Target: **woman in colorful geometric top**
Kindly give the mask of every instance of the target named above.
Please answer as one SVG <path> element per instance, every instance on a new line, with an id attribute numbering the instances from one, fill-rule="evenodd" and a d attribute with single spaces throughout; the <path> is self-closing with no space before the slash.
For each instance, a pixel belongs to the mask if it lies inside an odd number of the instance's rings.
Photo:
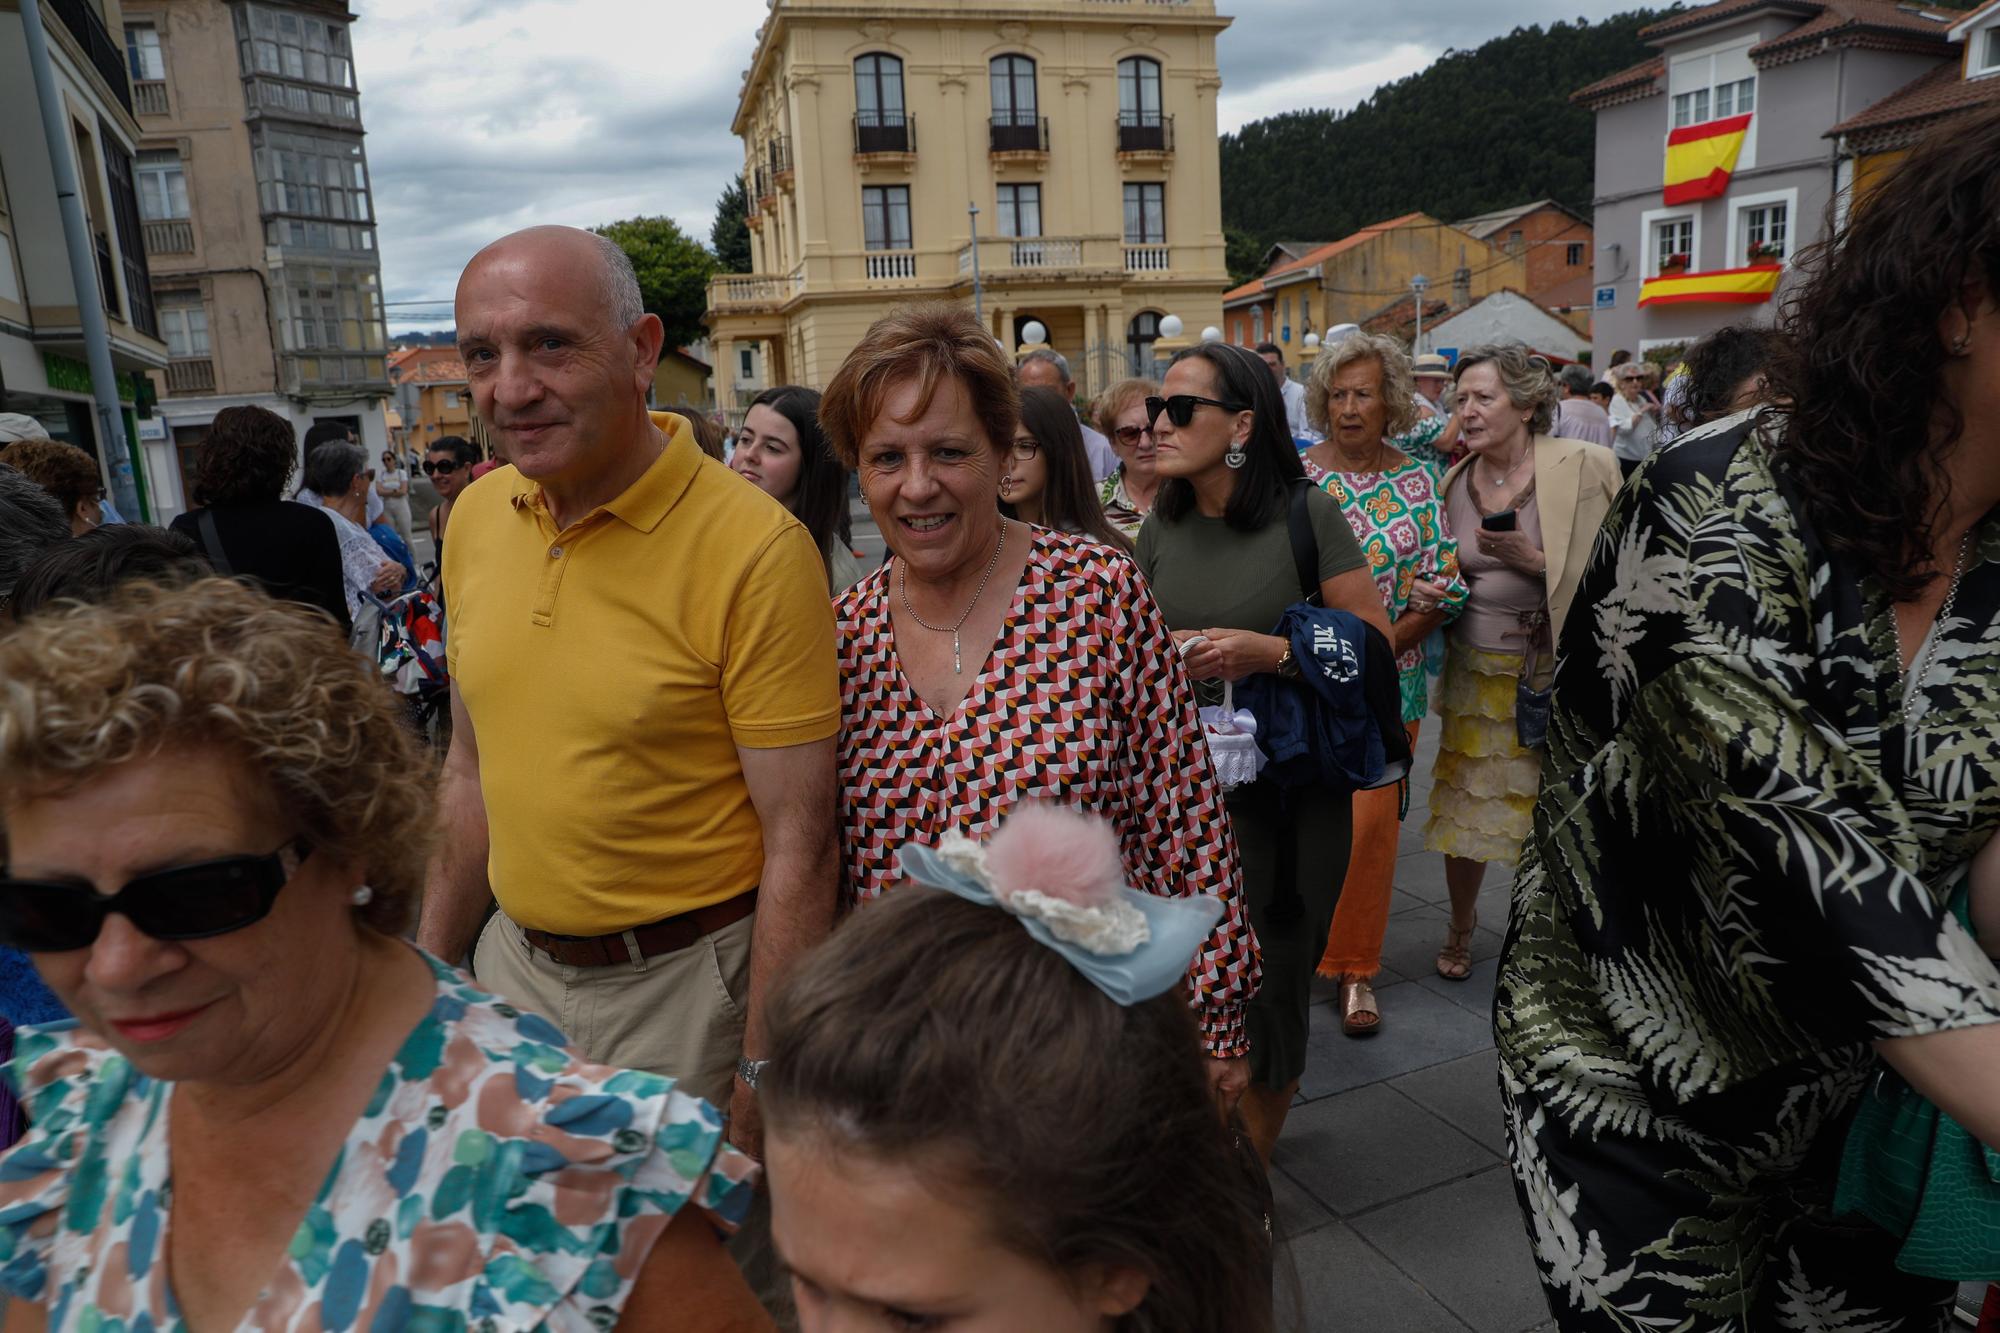
<path id="1" fill-rule="evenodd" d="M 1388 441 L 1411 430 L 1418 412 L 1407 354 L 1388 337 L 1359 333 L 1324 347 L 1306 377 L 1307 420 L 1326 438 L 1303 455 L 1308 476 L 1339 503 L 1371 567 L 1391 622 L 1391 643 L 1397 654 L 1404 720 L 1414 752 L 1418 729 L 1430 706 L 1423 648 L 1427 636 L 1457 616 L 1468 597 L 1433 470 Z M 1343 1032 L 1363 1037 L 1380 1029 L 1380 1010 L 1369 982 L 1379 971 L 1398 855 L 1402 794 L 1395 786 L 1354 793 L 1352 846 L 1346 875 L 1319 974 L 1339 981 Z"/>
<path id="2" fill-rule="evenodd" d="M 504 1005 L 398 938 L 420 889 L 433 829 L 428 774 L 390 696 L 322 615 L 216 578 L 171 591 L 139 585 L 98 606 L 46 609 L 0 643 L 0 801 L 8 857 L 0 888 L 0 942 L 28 951 L 81 1029 L 23 1028 L 10 1072 L 30 1127 L 0 1162 L 0 1282 L 14 1298 L 9 1327 L 152 1330 L 543 1329 L 769 1327 L 716 1234 L 748 1206 L 752 1166 L 723 1144 L 720 1114 L 662 1078 L 585 1064 L 550 1022 Z"/>
<path id="3" fill-rule="evenodd" d="M 1638 469 L 1605 523 L 1564 640 L 1535 825 L 1516 876 L 1495 1012 L 1512 1165 L 1550 1308 L 1564 1333 L 1642 1329 L 1942 1333 L 1955 1283 L 1902 1270 L 1903 1237 L 1834 1206 L 1847 1129 L 1866 1098 L 1896 1103 L 1904 1081 L 1985 1144 L 1985 1171 L 2000 1147 L 2000 971 L 1950 908 L 1951 875 L 2000 832 L 2000 174 L 2000 115 L 1934 136 L 1856 207 L 1842 233 L 1805 257 L 1773 386 L 1790 413 L 1754 407 L 1681 436 Z"/>
<path id="4" fill-rule="evenodd" d="M 1213 895 L 1227 910 L 1188 974 L 1212 1081 L 1227 1102 L 1248 1082 L 1243 1007 L 1259 985 L 1258 952 L 1243 907 L 1237 854 L 1180 657 L 1139 571 L 1123 551 L 1004 518 L 998 511 L 999 480 L 1019 416 L 1017 389 L 995 341 L 964 309 L 942 304 L 914 304 L 877 320 L 836 374 L 823 397 L 822 419 L 837 455 L 860 473 L 862 490 L 895 558 L 835 601 L 844 711 L 838 750 L 845 888 L 849 900 L 871 900 L 900 882 L 895 853 L 907 841 L 935 842 L 950 830 L 980 837 L 1023 800 L 1042 800 L 1105 814 L 1117 828 L 1130 883 L 1162 896 Z"/>

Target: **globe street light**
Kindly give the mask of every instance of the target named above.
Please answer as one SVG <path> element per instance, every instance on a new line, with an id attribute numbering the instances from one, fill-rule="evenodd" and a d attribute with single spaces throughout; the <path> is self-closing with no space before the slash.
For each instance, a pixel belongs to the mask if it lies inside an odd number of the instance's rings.
<path id="1" fill-rule="evenodd" d="M 1222 330 L 1215 326 L 1205 326 L 1201 334 L 1201 342 L 1206 343 L 1213 343 L 1220 342 L 1223 337 Z"/>
<path id="2" fill-rule="evenodd" d="M 1173 340 L 1179 339 L 1184 329 L 1184 323 L 1178 315 L 1168 314 L 1160 320 L 1158 328 L 1159 333 L 1162 338 Z"/>
<path id="3" fill-rule="evenodd" d="M 1045 344 L 1047 336 L 1047 329 L 1040 321 L 1032 320 L 1023 326 L 1021 331 L 1024 344 L 1031 346 Z"/>

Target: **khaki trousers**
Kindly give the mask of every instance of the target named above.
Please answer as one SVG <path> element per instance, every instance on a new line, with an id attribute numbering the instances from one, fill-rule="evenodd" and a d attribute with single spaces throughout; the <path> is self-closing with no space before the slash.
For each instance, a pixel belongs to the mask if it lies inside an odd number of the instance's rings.
<path id="1" fill-rule="evenodd" d="M 674 1077 L 683 1089 L 726 1112 L 743 1041 L 754 914 L 708 935 L 684 949 L 642 960 L 641 965 L 577 966 L 558 963 L 529 946 L 521 928 L 503 913 L 492 915 L 473 952 L 478 983 L 513 1004 L 548 1018 L 592 1061 Z"/>

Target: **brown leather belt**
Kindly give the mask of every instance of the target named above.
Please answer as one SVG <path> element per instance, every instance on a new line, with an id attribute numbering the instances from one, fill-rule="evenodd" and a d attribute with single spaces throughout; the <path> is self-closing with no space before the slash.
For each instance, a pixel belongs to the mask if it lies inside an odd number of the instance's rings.
<path id="1" fill-rule="evenodd" d="M 754 888 L 728 900 L 624 931 L 594 936 L 570 936 L 523 928 L 522 933 L 528 944 L 557 963 L 575 966 L 639 966 L 645 959 L 685 949 L 702 938 L 750 916 L 756 908 L 757 892 Z"/>

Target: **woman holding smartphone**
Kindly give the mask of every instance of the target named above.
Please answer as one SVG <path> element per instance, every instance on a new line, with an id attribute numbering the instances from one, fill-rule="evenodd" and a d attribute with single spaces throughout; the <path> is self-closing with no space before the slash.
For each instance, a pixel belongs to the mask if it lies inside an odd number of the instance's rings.
<path id="1" fill-rule="evenodd" d="M 1596 535 L 1622 480 L 1616 459 L 1606 447 L 1549 436 L 1559 395 L 1549 364 L 1518 343 L 1471 347 L 1454 366 L 1461 442 L 1469 454 L 1444 477 L 1446 519 L 1459 539 L 1459 566 L 1469 591 L 1464 610 L 1448 632 L 1448 656 L 1435 703 L 1443 721 L 1424 845 L 1444 854 L 1452 920 L 1435 965 L 1440 977 L 1463 981 L 1472 970 L 1477 896 L 1489 862 L 1512 867 L 1530 829 L 1539 779 L 1540 753 L 1521 744 L 1516 706 L 1521 686 L 1546 690 L 1554 674 L 1554 649 Z M 1437 588 L 1419 584 L 1409 606 L 1420 613 L 1434 604 Z"/>

